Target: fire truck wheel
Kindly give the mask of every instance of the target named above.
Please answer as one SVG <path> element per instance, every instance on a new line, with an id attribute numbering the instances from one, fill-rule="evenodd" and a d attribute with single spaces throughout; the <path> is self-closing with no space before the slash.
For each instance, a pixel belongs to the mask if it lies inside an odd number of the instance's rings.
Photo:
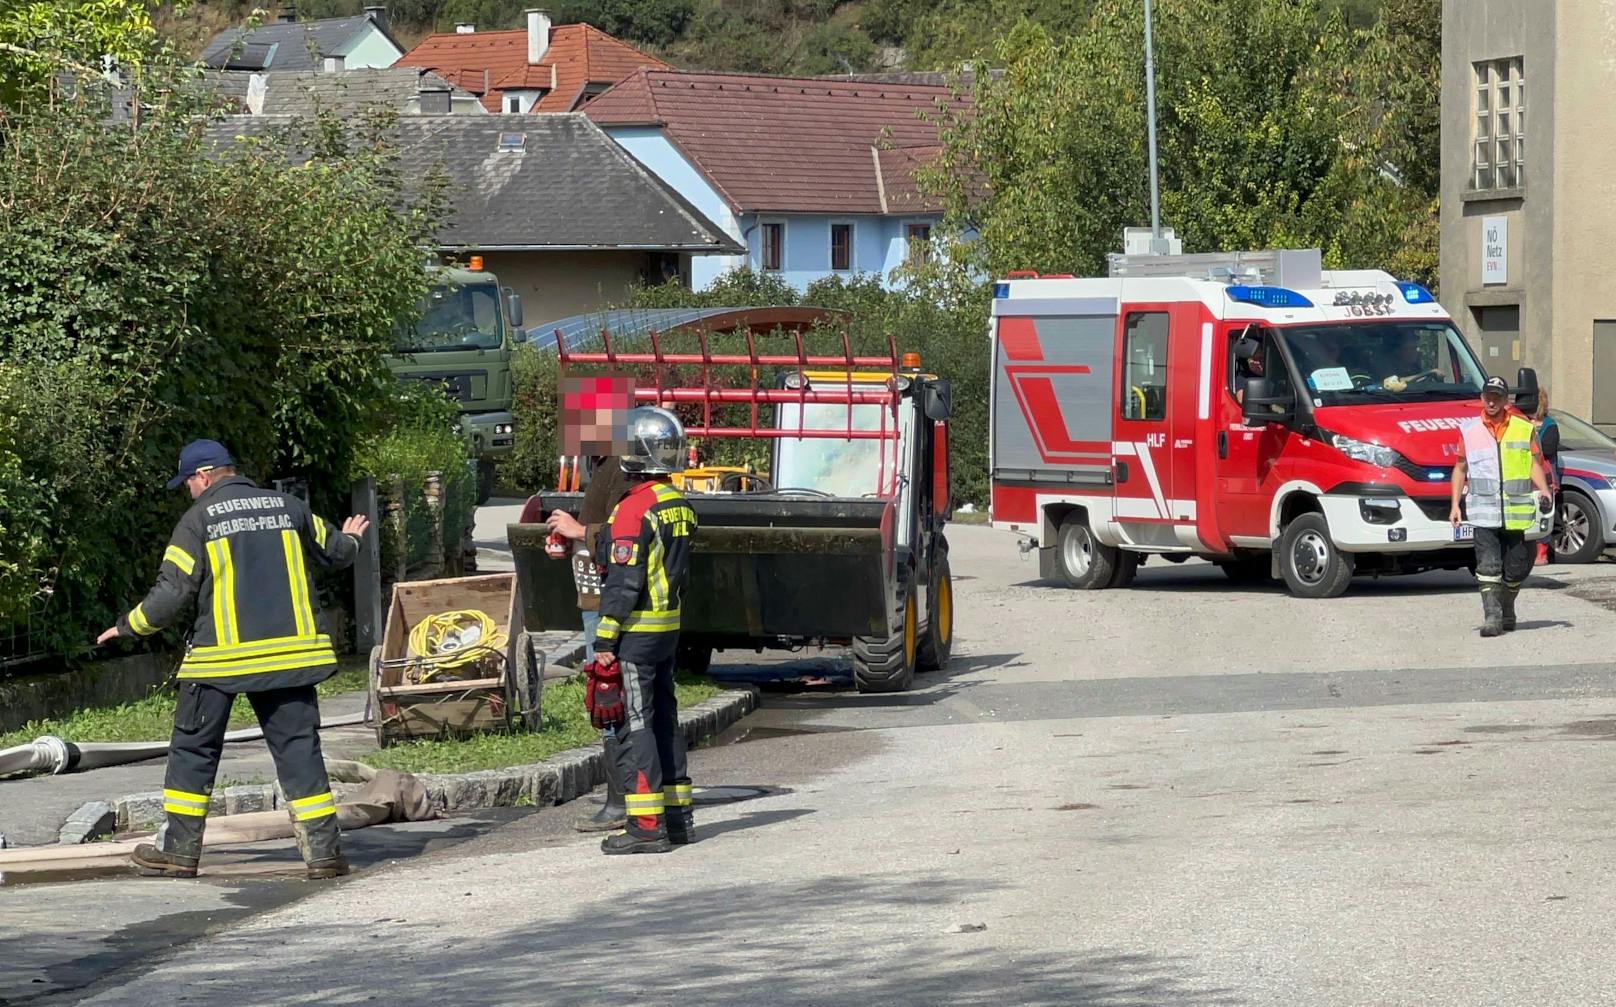
<path id="1" fill-rule="evenodd" d="M 1327 598 L 1339 596 L 1347 589 L 1354 571 L 1353 557 L 1340 551 L 1332 541 L 1325 517 L 1318 513 L 1306 513 L 1297 517 L 1286 527 L 1281 539 L 1281 570 L 1288 589 L 1295 596 L 1305 598 Z"/>
<path id="2" fill-rule="evenodd" d="M 917 651 L 918 669 L 927 671 L 938 670 L 946 666 L 951 656 L 953 624 L 953 605 L 951 573 L 946 553 L 941 551 L 939 560 L 933 565 L 931 588 L 928 592 L 928 614 L 926 627 L 921 634 Z"/>
<path id="3" fill-rule="evenodd" d="M 907 690 L 912 684 L 915 672 L 918 646 L 918 614 L 914 591 L 910 590 L 904 599 L 895 625 L 891 626 L 887 638 L 855 637 L 851 649 L 852 668 L 856 689 L 862 693 L 898 692 Z"/>
<path id="4" fill-rule="evenodd" d="M 1061 577 L 1068 587 L 1083 590 L 1097 590 L 1110 587 L 1121 558 L 1119 550 L 1102 544 L 1095 539 L 1083 516 L 1073 512 L 1062 521 L 1057 537 L 1057 561 Z"/>
<path id="5" fill-rule="evenodd" d="M 1123 589 L 1131 587 L 1143 559 L 1140 554 L 1119 549 L 1118 556 L 1112 577 L 1107 587 L 1112 588 Z"/>

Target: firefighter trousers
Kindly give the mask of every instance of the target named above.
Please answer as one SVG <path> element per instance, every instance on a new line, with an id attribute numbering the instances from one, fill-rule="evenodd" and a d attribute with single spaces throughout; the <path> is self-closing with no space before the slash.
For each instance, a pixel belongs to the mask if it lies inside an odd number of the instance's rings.
<path id="1" fill-rule="evenodd" d="M 692 804 L 685 739 L 679 727 L 674 681 L 674 658 L 670 656 L 658 662 L 620 662 L 625 696 L 626 722 L 619 728 L 616 771 L 623 790 L 627 813 L 627 831 L 642 837 L 667 835 L 667 813 L 680 814 L 682 823 L 689 823 Z"/>
<path id="2" fill-rule="evenodd" d="M 1534 547 L 1526 541 L 1524 530 L 1511 530 L 1477 527 L 1473 530 L 1477 580 L 1484 586 L 1491 584 L 1502 584 L 1506 591 L 1517 591 L 1531 572 L 1534 560 Z"/>
<path id="3" fill-rule="evenodd" d="M 247 693 L 271 754 L 294 827 L 300 852 L 308 862 L 336 857 L 340 853 L 335 804 L 322 756 L 318 730 L 320 720 L 315 686 L 309 685 Z M 199 857 L 208 809 L 235 695 L 199 682 L 181 682 L 164 784 L 165 828 L 158 847 L 166 853 Z"/>

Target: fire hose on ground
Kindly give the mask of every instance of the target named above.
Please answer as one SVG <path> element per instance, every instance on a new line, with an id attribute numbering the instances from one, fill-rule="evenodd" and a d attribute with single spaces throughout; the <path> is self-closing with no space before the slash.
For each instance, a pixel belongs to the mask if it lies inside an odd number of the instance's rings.
<path id="1" fill-rule="evenodd" d="M 0 750 L 0 777 L 15 773 L 48 771 L 54 775 L 133 763 L 164 756 L 168 753 L 169 742 L 95 743 L 75 743 L 47 734 L 28 744 Z M 361 724 L 365 721 L 364 713 L 322 719 L 320 729 Z M 227 743 L 260 740 L 264 736 L 260 727 L 228 732 L 223 739 Z"/>

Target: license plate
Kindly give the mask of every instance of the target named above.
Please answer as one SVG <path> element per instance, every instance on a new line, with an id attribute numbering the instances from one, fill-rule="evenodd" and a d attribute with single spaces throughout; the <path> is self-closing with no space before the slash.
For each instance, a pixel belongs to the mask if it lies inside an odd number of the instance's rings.
<path id="1" fill-rule="evenodd" d="M 1467 524 L 1461 524 L 1454 529 L 1454 541 L 1473 541 L 1474 537 L 1474 526 Z"/>

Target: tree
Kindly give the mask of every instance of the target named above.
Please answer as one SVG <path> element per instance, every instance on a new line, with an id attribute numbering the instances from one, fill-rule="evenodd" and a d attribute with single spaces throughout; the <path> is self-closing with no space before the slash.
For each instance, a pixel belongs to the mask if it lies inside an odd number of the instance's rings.
<path id="1" fill-rule="evenodd" d="M 0 0 L 0 105 L 15 107 L 21 101 L 42 97 L 57 74 L 68 73 L 81 74 L 98 70 L 105 55 L 125 66 L 137 65 L 160 49 L 146 0 Z"/>
<path id="2" fill-rule="evenodd" d="M 1331 265 L 1391 265 L 1428 282 L 1436 271 L 1422 230 L 1432 222 L 1434 192 L 1399 170 L 1410 158 L 1400 116 L 1387 114 L 1408 93 L 1401 76 L 1391 68 L 1388 28 L 1354 29 L 1320 9 L 1316 0 L 1157 0 L 1155 28 L 1163 221 L 1182 237 L 1187 251 L 1317 245 Z M 1100 274 L 1107 252 L 1119 249 L 1122 228 L 1149 222 L 1141 0 L 1101 0 L 1083 29 L 1063 39 L 1025 20 L 994 46 L 992 61 L 1007 70 L 1003 79 L 976 78 L 973 110 L 944 124 L 944 157 L 922 180 L 949 203 L 948 229 L 956 238 L 972 228 L 982 240 L 960 244 L 956 258 L 992 276 L 1019 269 Z"/>

